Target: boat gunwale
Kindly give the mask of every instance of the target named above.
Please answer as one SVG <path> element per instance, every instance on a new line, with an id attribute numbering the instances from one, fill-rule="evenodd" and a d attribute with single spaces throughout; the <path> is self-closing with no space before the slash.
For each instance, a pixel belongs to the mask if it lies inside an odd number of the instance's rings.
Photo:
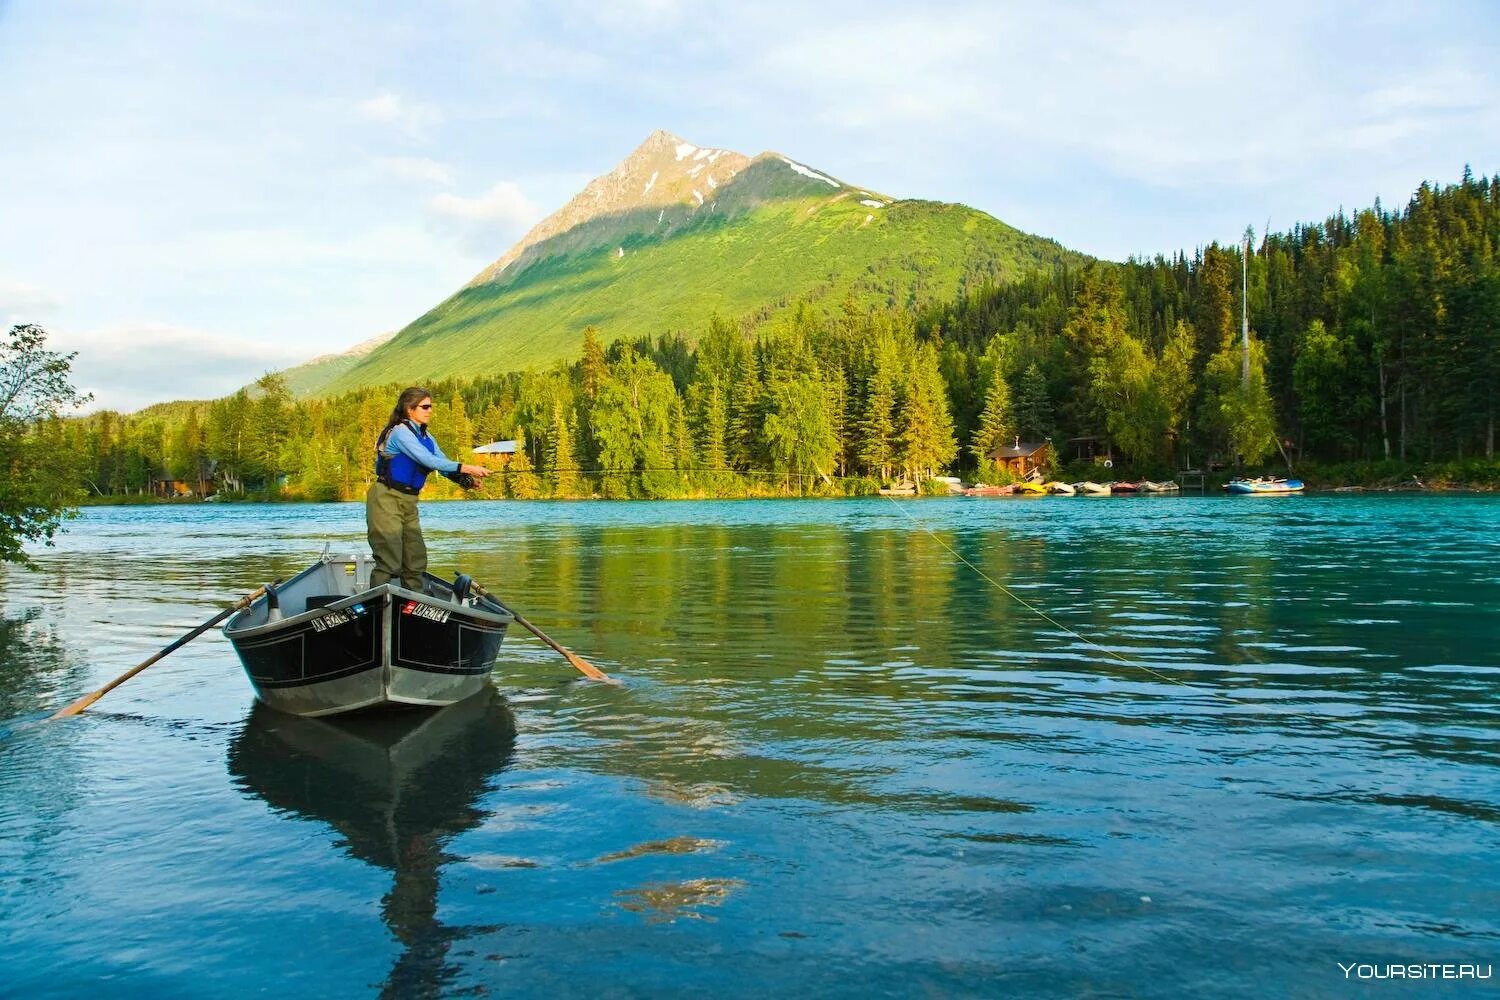
<path id="1" fill-rule="evenodd" d="M 411 600 L 475 618 L 488 624 L 507 627 L 515 622 L 514 614 L 504 611 L 493 611 L 480 605 L 465 605 L 431 595 L 411 591 L 391 583 L 385 583 L 325 605 L 274 621 L 246 627 L 235 627 L 235 620 L 251 611 L 254 604 L 234 616 L 222 629 L 224 635 L 232 640 L 256 639 L 295 626 L 303 625 L 332 611 L 337 611 L 363 603 L 375 603 L 377 599 L 390 595 L 393 608 L 397 597 Z M 318 568 L 323 563 L 315 563 L 280 586 L 285 587 Z M 263 596 L 256 603 L 266 600 Z"/>

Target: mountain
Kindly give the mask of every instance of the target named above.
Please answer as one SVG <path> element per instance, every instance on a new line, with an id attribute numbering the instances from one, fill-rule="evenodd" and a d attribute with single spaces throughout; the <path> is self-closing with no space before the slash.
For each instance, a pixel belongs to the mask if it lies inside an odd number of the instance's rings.
<path id="1" fill-rule="evenodd" d="M 832 313 L 851 295 L 864 306 L 902 306 L 951 297 L 967 287 L 1004 282 L 1060 259 L 1085 259 L 1050 240 L 1020 232 L 980 211 L 961 205 L 890 198 L 772 152 L 749 157 L 728 150 L 699 146 L 658 130 L 609 173 L 597 178 L 457 292 L 331 379 L 324 391 L 333 392 L 374 384 L 493 373 L 539 366 L 578 355 L 583 328 L 595 324 L 603 341 L 680 331 L 695 339 L 714 312 L 731 320 L 762 321 L 802 301 Z"/>
<path id="2" fill-rule="evenodd" d="M 319 395 L 325 387 L 358 364 L 377 348 L 397 335 L 395 331 L 387 331 L 361 342 L 343 352 L 321 355 L 279 373 L 287 380 L 288 387 L 293 395 L 300 398 Z"/>

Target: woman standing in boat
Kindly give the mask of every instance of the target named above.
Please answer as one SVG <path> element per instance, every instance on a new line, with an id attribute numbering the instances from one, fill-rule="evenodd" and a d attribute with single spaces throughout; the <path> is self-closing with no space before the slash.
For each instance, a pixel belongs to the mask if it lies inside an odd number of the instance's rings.
<path id="1" fill-rule="evenodd" d="M 437 472 L 470 489 L 476 479 L 487 477 L 491 471 L 481 466 L 460 463 L 446 457 L 427 429 L 432 415 L 432 395 L 425 388 L 413 387 L 404 389 L 376 444 L 376 478 L 367 495 L 367 532 L 376 565 L 371 574 L 371 587 L 397 580 L 407 589 L 420 592 L 427 559 L 416 502 L 430 472 Z"/>

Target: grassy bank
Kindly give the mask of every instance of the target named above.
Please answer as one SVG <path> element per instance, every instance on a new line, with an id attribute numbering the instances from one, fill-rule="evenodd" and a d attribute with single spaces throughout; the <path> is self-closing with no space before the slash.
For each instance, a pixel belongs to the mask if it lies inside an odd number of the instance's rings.
<path id="1" fill-rule="evenodd" d="M 707 474 L 657 478 L 644 490 L 637 477 L 620 477 L 608 487 L 579 476 L 575 488 L 559 492 L 551 491 L 533 472 L 517 473 L 515 483 L 506 485 L 503 473 L 480 493 L 466 494 L 446 483 L 435 483 L 424 495 L 423 502 L 444 502 L 471 499 L 668 499 L 691 500 L 808 497 L 837 498 L 875 495 L 882 484 L 869 477 L 838 477 L 828 482 L 805 476 L 805 490 L 785 486 L 785 477 L 774 475 Z M 1386 490 L 1461 490 L 1486 492 L 1500 490 L 1500 460 L 1472 459 L 1442 462 L 1398 462 L 1302 463 L 1293 472 L 1312 492 L 1343 489 Z M 291 503 L 304 502 L 337 502 L 339 498 L 302 496 L 289 493 L 254 492 L 221 496 L 212 501 L 194 497 L 165 498 L 138 494 L 101 496 L 92 494 L 79 501 L 81 507 L 194 505 L 209 502 Z M 1122 463 L 1109 469 L 1089 463 L 1074 463 L 1057 470 L 1053 477 L 1066 482 L 1172 480 L 1175 474 L 1163 469 L 1138 470 Z M 1286 476 L 1285 467 L 1267 467 L 1238 473 L 1226 471 L 1205 475 L 1205 492 L 1215 492 L 1236 475 Z M 923 495 L 947 495 L 946 487 L 935 481 L 923 485 Z M 362 500 L 362 488 L 358 495 L 343 500 Z"/>
<path id="2" fill-rule="evenodd" d="M 1429 462 L 1413 462 L 1389 461 L 1334 463 L 1304 463 L 1298 467 L 1298 473 L 1312 489 L 1331 489 L 1357 487 L 1376 490 L 1407 489 L 1466 490 L 1489 491 L 1500 489 L 1500 460 L 1479 458 L 1475 459 Z"/>

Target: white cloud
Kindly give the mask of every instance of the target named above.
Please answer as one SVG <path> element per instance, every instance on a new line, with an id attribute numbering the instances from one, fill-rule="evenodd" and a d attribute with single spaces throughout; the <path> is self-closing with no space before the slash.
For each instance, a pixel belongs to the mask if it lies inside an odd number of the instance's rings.
<path id="1" fill-rule="evenodd" d="M 395 94 L 385 93 L 358 103 L 357 109 L 363 118 L 374 121 L 395 121 L 401 114 L 401 101 Z"/>
<path id="2" fill-rule="evenodd" d="M 468 248 L 497 256 L 542 217 L 543 213 L 513 181 L 497 182 L 480 197 L 468 198 L 446 193 L 435 196 L 429 203 L 430 210 L 444 228 L 460 237 Z"/>
<path id="3" fill-rule="evenodd" d="M 73 382 L 81 391 L 94 393 L 92 408 L 128 411 L 168 399 L 207 399 L 221 397 L 255 380 L 266 371 L 284 368 L 303 360 L 303 353 L 283 346 L 156 323 L 122 325 L 78 332 L 54 331 L 48 340 L 51 349 L 79 354 L 72 364 Z"/>
<path id="4" fill-rule="evenodd" d="M 1055 5 L 1030 8 L 984 5 L 861 20 L 840 28 L 838 45 L 829 45 L 826 24 L 808 21 L 759 56 L 755 92 L 803 97 L 808 114 L 838 130 L 860 133 L 904 129 L 914 145 L 1049 160 L 1154 188 L 1197 191 L 1219 187 L 1285 185 L 1316 176 L 1349 172 L 1377 148 L 1386 155 L 1431 133 L 1484 135 L 1494 122 L 1495 74 L 1461 52 L 1427 52 L 1413 45 L 1408 65 L 1327 57 L 1339 22 L 1332 12 L 1281 10 L 1280 14 L 1215 7 L 1166 9 L 1128 5 L 1086 9 Z"/>
<path id="5" fill-rule="evenodd" d="M 380 94 L 357 103 L 356 110 L 359 116 L 367 121 L 393 125 L 412 135 L 419 135 L 442 121 L 442 115 L 434 106 L 404 98 L 392 92 L 384 92 Z"/>
<path id="6" fill-rule="evenodd" d="M 442 186 L 450 186 L 453 182 L 453 171 L 449 165 L 426 157 L 380 157 L 375 160 L 376 167 L 383 172 L 399 178 L 426 182 Z"/>
<path id="7" fill-rule="evenodd" d="M 572 11 L 575 16 L 587 19 L 601 29 L 632 34 L 648 34 L 677 29 L 690 14 L 690 7 L 681 0 L 614 0 L 610 4 L 588 3 L 575 6 Z"/>
<path id="8" fill-rule="evenodd" d="M 0 278 L 0 320 L 7 328 L 12 325 L 37 321 L 58 311 L 63 303 L 59 296 L 38 287 L 22 282 Z"/>

